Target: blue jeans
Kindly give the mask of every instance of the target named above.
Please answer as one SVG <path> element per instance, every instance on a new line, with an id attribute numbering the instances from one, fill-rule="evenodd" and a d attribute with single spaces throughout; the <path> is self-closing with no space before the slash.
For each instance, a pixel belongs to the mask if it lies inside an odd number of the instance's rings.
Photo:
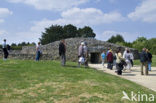
<path id="1" fill-rule="evenodd" d="M 151 62 L 148 62 L 148 70 L 151 71 Z"/>
<path id="2" fill-rule="evenodd" d="M 36 61 L 39 61 L 40 57 L 40 51 L 37 51 L 36 56 Z"/>

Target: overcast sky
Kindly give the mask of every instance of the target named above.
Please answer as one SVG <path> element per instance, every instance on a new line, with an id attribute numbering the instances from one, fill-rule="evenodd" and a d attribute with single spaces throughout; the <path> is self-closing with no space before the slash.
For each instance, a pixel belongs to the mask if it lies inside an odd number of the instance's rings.
<path id="1" fill-rule="evenodd" d="M 38 42 L 38 40 L 41 36 L 41 32 L 44 32 L 44 28 L 49 26 L 53 24 L 65 25 L 66 24 L 72 24 L 78 27 L 91 26 L 96 34 L 97 34 L 96 38 L 102 40 L 106 40 L 113 35 L 120 34 L 124 37 L 126 41 L 133 41 L 138 37 L 143 36 L 149 38 L 156 37 L 156 0 L 0 0 L 0 44 L 5 37 L 9 43 L 17 43 L 25 41 L 28 42 Z"/>

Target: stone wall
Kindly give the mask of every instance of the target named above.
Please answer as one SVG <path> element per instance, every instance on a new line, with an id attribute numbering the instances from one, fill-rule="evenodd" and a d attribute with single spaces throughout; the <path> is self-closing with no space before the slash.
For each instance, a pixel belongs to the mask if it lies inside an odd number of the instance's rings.
<path id="1" fill-rule="evenodd" d="M 78 48 L 81 42 L 83 41 L 87 42 L 89 48 L 89 52 L 90 54 L 93 53 L 100 53 L 104 50 L 107 51 L 109 47 L 110 48 L 115 52 L 120 46 L 122 50 L 123 52 L 125 48 L 126 47 L 122 47 L 121 46 L 114 44 L 103 41 L 98 40 L 91 38 L 72 38 L 64 40 L 66 41 L 67 48 L 65 49 L 67 50 L 66 54 L 67 60 L 72 61 L 77 61 L 78 52 Z M 42 54 L 42 58 L 40 59 L 49 60 L 58 60 L 59 58 L 58 47 L 60 42 L 58 41 L 45 45 L 43 45 L 41 46 Z M 36 47 L 34 46 L 24 46 L 21 51 L 12 51 L 10 52 L 10 56 L 11 58 L 20 59 L 35 59 L 35 51 Z M 135 57 L 136 60 L 138 57 L 138 51 L 134 49 L 130 48 L 130 49 L 133 53 Z"/>

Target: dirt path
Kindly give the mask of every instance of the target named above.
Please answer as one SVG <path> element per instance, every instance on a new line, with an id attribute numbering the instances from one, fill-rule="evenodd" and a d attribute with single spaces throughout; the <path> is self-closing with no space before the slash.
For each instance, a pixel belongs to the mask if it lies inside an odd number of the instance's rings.
<path id="1" fill-rule="evenodd" d="M 152 71 L 150 71 L 148 76 L 141 76 L 140 69 L 140 67 L 139 66 L 135 66 L 133 67 L 131 72 L 127 71 L 123 72 L 123 75 L 121 76 L 120 77 L 130 80 L 134 82 L 136 82 L 136 83 L 148 88 L 153 90 L 156 91 L 156 67 L 152 67 Z M 115 73 L 115 70 L 110 70 L 106 68 L 102 68 L 104 67 L 100 64 L 89 64 L 90 67 L 95 68 L 98 70 L 114 75 L 118 75 Z M 106 67 L 106 64 L 105 65 Z"/>

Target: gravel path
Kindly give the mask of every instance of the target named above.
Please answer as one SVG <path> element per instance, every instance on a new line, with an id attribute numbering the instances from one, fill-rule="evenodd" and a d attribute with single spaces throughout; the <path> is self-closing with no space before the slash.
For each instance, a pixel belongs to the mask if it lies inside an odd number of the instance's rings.
<path id="1" fill-rule="evenodd" d="M 119 77 L 127 79 L 131 81 L 136 82 L 136 83 L 148 88 L 154 91 L 156 91 L 156 67 L 152 67 L 152 71 L 150 71 L 148 76 L 143 75 L 143 77 L 140 72 L 140 68 L 139 66 L 135 66 L 133 67 L 131 72 L 127 71 L 123 72 L 123 74 L 124 75 L 120 76 Z M 103 69 L 103 66 L 100 64 L 89 64 L 90 67 L 95 68 L 98 70 L 114 75 L 118 75 L 115 73 L 115 70 L 110 70 L 104 67 Z M 106 64 L 105 65 L 106 67 Z"/>

